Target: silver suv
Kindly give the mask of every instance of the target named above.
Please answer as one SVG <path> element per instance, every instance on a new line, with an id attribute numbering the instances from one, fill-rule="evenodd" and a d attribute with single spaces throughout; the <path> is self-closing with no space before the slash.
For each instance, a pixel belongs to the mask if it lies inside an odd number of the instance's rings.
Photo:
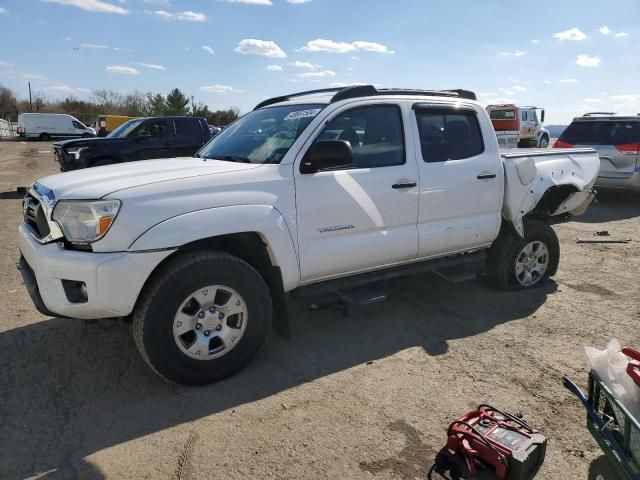
<path id="1" fill-rule="evenodd" d="M 571 123 L 564 131 L 554 145 L 555 148 L 591 147 L 597 150 L 601 161 L 600 172 L 596 182 L 596 186 L 611 188 L 616 188 L 640 190 L 640 115 L 624 115 L 612 113 L 592 112 L 576 118 Z"/>

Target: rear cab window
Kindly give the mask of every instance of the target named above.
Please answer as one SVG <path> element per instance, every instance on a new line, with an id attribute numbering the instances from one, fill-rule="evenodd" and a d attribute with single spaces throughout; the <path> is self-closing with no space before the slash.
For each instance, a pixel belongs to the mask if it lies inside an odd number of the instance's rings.
<path id="1" fill-rule="evenodd" d="M 450 160 L 459 160 L 476 156 L 484 152 L 484 144 L 481 131 L 476 112 L 472 109 L 455 109 L 450 107 L 428 106 L 415 105 L 414 107 L 418 129 L 423 160 L 428 163 L 437 162 L 444 162 Z"/>
<path id="2" fill-rule="evenodd" d="M 176 132 L 178 138 L 201 138 L 204 134 L 200 120 L 197 118 L 175 118 L 174 121 Z"/>
<path id="3" fill-rule="evenodd" d="M 624 120 L 588 120 L 586 121 L 575 121 L 570 124 L 560 136 L 559 140 L 568 144 L 577 145 L 622 145 L 640 142 L 640 121 Z"/>

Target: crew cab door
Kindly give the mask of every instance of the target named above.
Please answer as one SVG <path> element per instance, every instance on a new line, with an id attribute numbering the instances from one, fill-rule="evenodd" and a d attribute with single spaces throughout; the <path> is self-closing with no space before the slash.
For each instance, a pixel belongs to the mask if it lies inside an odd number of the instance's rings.
<path id="1" fill-rule="evenodd" d="M 413 107 L 417 152 L 420 180 L 420 201 L 418 221 L 419 247 L 419 257 L 429 257 L 469 250 L 491 244 L 496 237 L 500 228 L 503 191 L 503 172 L 502 163 L 488 118 L 475 106 L 459 106 L 417 103 Z"/>
<path id="2" fill-rule="evenodd" d="M 129 160 L 140 160 L 173 157 L 173 153 L 170 147 L 170 141 L 174 139 L 175 135 L 173 125 L 166 119 L 151 119 L 144 122 L 133 132 L 131 137 L 132 143 L 132 151 Z"/>
<path id="3" fill-rule="evenodd" d="M 310 147 L 312 143 L 325 140 L 348 140 L 353 150 L 353 163 L 346 167 L 306 174 L 300 173 L 300 165 L 306 149 L 302 151 L 295 165 L 296 198 L 301 277 L 303 281 L 315 280 L 384 266 L 417 258 L 418 175 L 412 136 L 405 124 L 411 113 L 404 102 L 383 102 L 373 105 L 345 106 L 331 115 L 322 130 L 305 147 Z"/>

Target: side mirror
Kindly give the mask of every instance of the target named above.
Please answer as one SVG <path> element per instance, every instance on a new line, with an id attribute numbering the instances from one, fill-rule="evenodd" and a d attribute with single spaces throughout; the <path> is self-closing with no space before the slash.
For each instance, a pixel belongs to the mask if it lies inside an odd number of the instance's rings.
<path id="1" fill-rule="evenodd" d="M 344 140 L 327 140 L 314 143 L 309 149 L 303 159 L 300 170 L 304 174 L 315 173 L 321 170 L 346 166 L 352 163 L 353 157 L 353 152 L 350 143 Z"/>
<path id="2" fill-rule="evenodd" d="M 543 109 L 542 108 L 541 113 L 540 122 L 543 123 L 544 123 L 545 117 L 545 110 Z"/>

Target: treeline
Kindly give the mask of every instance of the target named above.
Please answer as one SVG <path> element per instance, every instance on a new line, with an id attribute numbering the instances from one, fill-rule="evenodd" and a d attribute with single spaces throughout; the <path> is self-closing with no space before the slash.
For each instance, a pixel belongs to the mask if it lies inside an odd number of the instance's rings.
<path id="1" fill-rule="evenodd" d="M 208 106 L 201 103 L 195 103 L 178 88 L 173 89 L 166 96 L 159 93 L 135 91 L 126 94 L 113 90 L 104 89 L 94 90 L 89 100 L 81 100 L 70 96 L 63 99 L 52 100 L 39 93 L 32 95 L 31 106 L 28 99 L 18 99 L 12 90 L 0 85 L 0 117 L 15 122 L 19 113 L 29 112 L 62 113 L 72 115 L 86 124 L 92 124 L 96 122 L 98 115 L 108 114 L 115 115 L 124 115 L 136 117 L 176 115 L 191 115 L 205 117 L 209 124 L 220 126 L 229 124 L 239 116 L 239 108 L 211 111 Z"/>

